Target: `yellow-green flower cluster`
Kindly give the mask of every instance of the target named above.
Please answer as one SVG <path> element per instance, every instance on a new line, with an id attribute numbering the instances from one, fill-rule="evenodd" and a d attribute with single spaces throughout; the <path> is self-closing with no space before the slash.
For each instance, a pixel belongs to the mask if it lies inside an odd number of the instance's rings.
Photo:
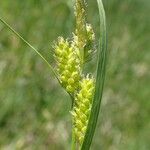
<path id="1" fill-rule="evenodd" d="M 57 44 L 56 43 L 54 50 L 55 48 L 55 58 L 57 62 L 57 70 L 59 77 L 60 81 L 62 85 L 66 90 L 68 92 L 73 95 L 78 88 L 79 84 L 78 84 L 81 77 L 81 68 L 79 56 L 79 50 L 72 45 L 74 44 L 69 43 L 68 40 L 64 40 L 64 38 L 60 37 L 59 38 Z"/>
<path id="2" fill-rule="evenodd" d="M 84 78 L 80 82 L 80 89 L 75 98 L 75 102 L 73 110 L 71 113 L 72 113 L 73 117 L 74 128 L 73 128 L 76 139 L 80 144 L 82 144 L 86 131 L 90 114 L 92 105 L 92 102 L 94 90 L 94 79 L 88 76 Z"/>

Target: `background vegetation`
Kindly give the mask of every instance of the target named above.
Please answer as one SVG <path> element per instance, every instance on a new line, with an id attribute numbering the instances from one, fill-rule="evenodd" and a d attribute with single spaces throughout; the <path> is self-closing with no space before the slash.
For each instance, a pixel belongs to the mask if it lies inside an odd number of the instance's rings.
<path id="1" fill-rule="evenodd" d="M 107 18 L 109 47 L 108 48 L 108 54 L 107 73 L 101 112 L 97 129 L 93 142 L 92 149 L 97 150 L 101 149 L 106 150 L 150 150 L 150 145 L 149 137 L 150 133 L 150 82 L 149 78 L 150 74 L 149 70 L 150 58 L 149 30 L 150 24 L 149 20 L 150 0 L 104 0 L 104 2 Z M 0 24 L 0 115 L 0 149 L 3 150 L 59 150 L 69 150 L 70 142 L 71 121 L 69 112 L 71 104 L 69 97 L 60 86 L 45 63 L 29 48 L 10 32 L 4 25 Z M 58 36 L 62 35 L 68 37 L 74 28 L 73 4 L 71 0 L 28 0 L 24 1 L 16 0 L 12 2 L 11 0 L 0 0 L 0 15 L 31 43 L 40 50 L 40 51 L 54 66 L 54 61 L 52 58 L 53 50 L 52 48 L 53 42 Z M 96 4 L 96 0 L 88 0 L 88 17 L 90 22 L 92 22 L 96 33 L 98 35 L 98 27 L 99 23 L 98 16 L 98 12 Z M 95 62 L 92 62 L 91 66 L 95 66 Z"/>

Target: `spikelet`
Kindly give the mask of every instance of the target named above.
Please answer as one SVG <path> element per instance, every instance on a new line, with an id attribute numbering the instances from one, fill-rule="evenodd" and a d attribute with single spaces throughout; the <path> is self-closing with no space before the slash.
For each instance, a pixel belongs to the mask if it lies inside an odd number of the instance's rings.
<path id="1" fill-rule="evenodd" d="M 75 9 L 76 25 L 76 29 L 75 33 L 78 38 L 78 46 L 80 50 L 83 49 L 86 43 L 86 19 L 85 15 L 86 17 L 85 12 L 85 1 L 83 0 L 76 0 L 75 5 Z"/>
<path id="2" fill-rule="evenodd" d="M 75 4 L 75 8 L 76 24 L 76 28 L 75 33 L 73 37 L 77 47 L 79 48 L 81 55 L 81 59 L 82 65 L 90 56 L 91 58 L 92 53 L 94 49 L 95 41 L 95 35 L 91 25 L 86 23 L 86 14 L 85 10 L 86 8 L 86 4 L 85 0 L 76 0 Z"/>
<path id="3" fill-rule="evenodd" d="M 89 41 L 91 41 L 91 42 L 95 40 L 95 35 L 92 27 L 91 24 L 86 24 L 87 36 Z"/>
<path id="4" fill-rule="evenodd" d="M 89 77 L 89 74 L 87 77 L 83 78 L 80 82 L 80 90 L 77 94 L 75 98 L 75 102 L 73 110 L 71 113 L 73 117 L 73 122 L 74 126 L 73 128 L 76 139 L 80 145 L 81 144 L 82 144 L 86 131 L 90 114 L 91 110 L 92 103 L 94 90 L 94 79 Z"/>
<path id="5" fill-rule="evenodd" d="M 71 44 L 67 41 L 69 40 L 64 40 L 64 38 L 59 36 L 58 41 L 54 48 L 55 52 L 55 54 L 54 56 L 57 62 L 57 70 L 59 77 L 60 80 L 62 85 L 66 90 L 68 92 L 73 95 L 78 88 L 79 84 L 78 80 L 79 81 L 81 77 L 81 71 L 79 55 L 79 50 L 77 48 L 73 47 L 73 44 Z"/>
<path id="6" fill-rule="evenodd" d="M 86 44 L 84 48 L 84 55 L 85 59 L 87 59 L 91 57 L 93 52 L 94 52 L 95 48 L 95 34 L 91 25 L 92 24 L 86 24 L 87 37 L 86 38 Z"/>

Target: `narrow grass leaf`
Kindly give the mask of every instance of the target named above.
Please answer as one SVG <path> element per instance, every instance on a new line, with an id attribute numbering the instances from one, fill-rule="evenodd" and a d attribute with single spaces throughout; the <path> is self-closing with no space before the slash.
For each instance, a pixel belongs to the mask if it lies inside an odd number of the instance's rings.
<path id="1" fill-rule="evenodd" d="M 89 120 L 88 126 L 84 140 L 82 145 L 81 150 L 89 150 L 91 145 L 91 144 L 94 134 L 97 122 L 100 109 L 101 102 L 103 90 L 105 75 L 106 57 L 107 44 L 106 29 L 106 25 L 105 12 L 103 7 L 102 0 L 97 0 L 98 8 L 99 8 L 100 24 L 100 45 L 98 50 L 97 71 L 96 82 L 96 86 L 94 98 L 92 106 L 91 114 Z"/>
<path id="2" fill-rule="evenodd" d="M 49 67 L 55 76 L 58 80 L 60 82 L 59 78 L 58 77 L 58 76 L 53 68 L 50 64 L 39 51 L 35 48 L 28 42 L 17 32 L 6 22 L 1 18 L 0 17 L 0 22 L 1 22 L 11 31 L 18 37 L 22 40 L 20 41 L 22 41 L 27 45 L 39 55 L 45 62 Z"/>

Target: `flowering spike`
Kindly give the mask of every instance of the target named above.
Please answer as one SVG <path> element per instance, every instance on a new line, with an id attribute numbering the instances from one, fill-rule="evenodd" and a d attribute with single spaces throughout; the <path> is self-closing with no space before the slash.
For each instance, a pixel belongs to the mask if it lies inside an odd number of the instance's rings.
<path id="1" fill-rule="evenodd" d="M 62 85 L 66 90 L 68 92 L 71 94 L 74 94 L 76 90 L 77 90 L 79 85 L 78 82 L 79 81 L 81 77 L 81 73 L 80 60 L 78 54 L 79 53 L 77 48 L 73 47 L 68 41 L 61 37 L 59 37 L 58 40 L 57 45 L 56 43 L 54 50 L 55 48 L 55 53 L 54 57 L 56 58 L 57 64 L 57 71 L 59 75 L 60 80 Z"/>
<path id="2" fill-rule="evenodd" d="M 88 76 L 84 78 L 80 82 L 80 89 L 75 98 L 75 102 L 73 110 L 71 114 L 72 114 L 74 127 L 73 129 L 75 134 L 76 140 L 81 144 L 82 144 L 86 131 L 88 123 L 88 121 L 90 114 L 92 103 L 93 96 L 94 90 L 94 79 Z"/>
<path id="3" fill-rule="evenodd" d="M 85 12 L 85 1 L 83 0 L 76 0 L 75 7 L 76 24 L 76 32 L 75 32 L 78 38 L 79 43 L 78 44 L 79 48 L 82 49 L 83 49 L 84 45 L 85 47 L 86 41 L 86 20 L 85 15 L 86 17 Z"/>
<path id="4" fill-rule="evenodd" d="M 85 0 L 76 0 L 75 7 L 76 24 L 76 28 L 75 33 L 73 36 L 74 41 L 74 45 L 79 48 L 81 55 L 81 59 L 80 57 L 82 64 L 86 61 L 84 60 L 90 57 L 92 53 L 94 48 L 95 35 L 91 25 L 86 23 L 86 16 L 85 9 L 86 7 Z"/>

